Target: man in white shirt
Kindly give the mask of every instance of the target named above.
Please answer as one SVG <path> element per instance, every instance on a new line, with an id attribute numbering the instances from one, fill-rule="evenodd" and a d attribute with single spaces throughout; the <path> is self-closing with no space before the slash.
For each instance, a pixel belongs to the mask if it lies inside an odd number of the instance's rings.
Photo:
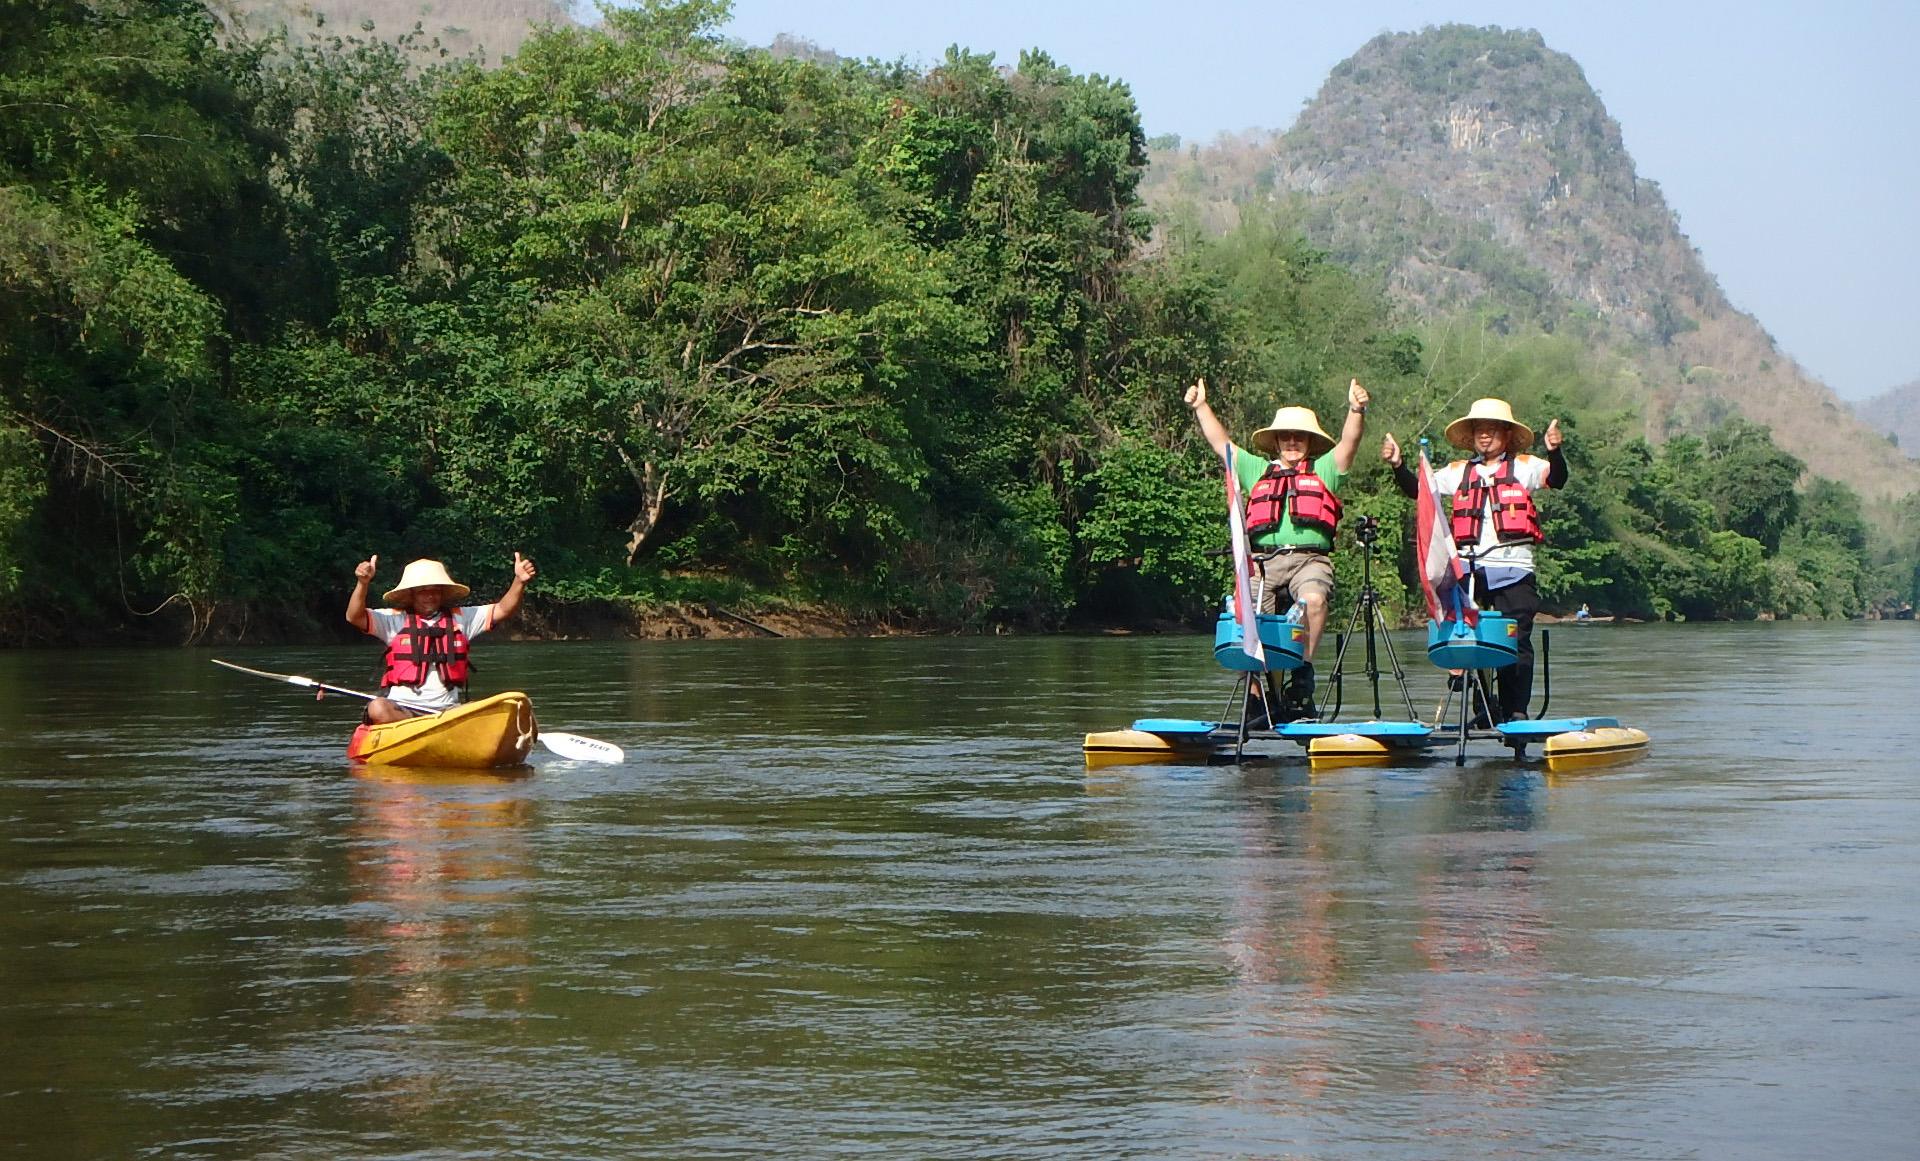
<path id="1" fill-rule="evenodd" d="M 1564 487 L 1568 475 L 1557 418 L 1551 421 L 1540 440 L 1548 453 L 1544 458 L 1526 454 L 1536 440 L 1532 429 L 1514 418 L 1510 405 L 1500 399 L 1482 398 L 1444 430 L 1448 442 L 1473 454 L 1434 470 L 1434 484 L 1460 554 L 1470 563 L 1476 604 L 1514 619 L 1520 636 L 1516 664 L 1496 671 L 1501 720 L 1524 720 L 1531 696 L 1533 663 L 1531 630 L 1539 605 L 1534 566 L 1534 546 L 1544 540 L 1531 494 L 1539 489 Z M 1392 434 L 1386 437 L 1381 451 L 1404 495 L 1417 495 L 1417 481 Z"/>
<path id="2" fill-rule="evenodd" d="M 516 614 L 527 584 L 537 572 L 533 562 L 515 552 L 512 583 L 499 600 L 480 607 L 462 607 L 456 604 L 470 594 L 470 588 L 453 580 L 439 560 L 419 559 L 408 564 L 399 583 L 382 596 L 390 608 L 371 610 L 367 607 L 368 590 L 377 567 L 377 554 L 355 567 L 356 583 L 344 615 L 348 623 L 388 644 L 381 683 L 384 696 L 369 703 L 366 717 L 370 723 L 386 723 L 450 708 L 463 700 L 469 671 L 468 642 Z"/>

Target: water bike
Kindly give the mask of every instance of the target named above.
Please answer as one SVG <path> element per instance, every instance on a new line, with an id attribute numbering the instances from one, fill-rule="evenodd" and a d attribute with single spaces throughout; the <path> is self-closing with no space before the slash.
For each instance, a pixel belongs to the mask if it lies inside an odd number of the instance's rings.
<path id="1" fill-rule="evenodd" d="M 1552 695 L 1549 630 L 1539 632 L 1543 697 L 1535 715 L 1502 722 L 1493 691 L 1496 671 L 1517 662 L 1519 635 L 1515 620 L 1473 606 L 1471 555 L 1445 618 L 1428 621 L 1428 661 L 1449 673 L 1448 690 L 1429 723 L 1420 719 L 1371 574 L 1379 524 L 1374 517 L 1361 517 L 1353 527 L 1363 551 L 1363 583 L 1346 631 L 1337 635 L 1335 663 L 1323 686 L 1330 703 L 1324 716 L 1292 717 L 1274 677 L 1303 667 L 1306 632 L 1299 603 L 1286 615 L 1254 613 L 1258 648 L 1249 647 L 1234 597 L 1216 620 L 1214 655 L 1219 664 L 1237 676 L 1222 720 L 1142 718 L 1126 729 L 1086 734 L 1082 749 L 1088 766 L 1159 762 L 1238 762 L 1250 756 L 1248 745 L 1268 741 L 1291 742 L 1305 749 L 1312 769 L 1397 765 L 1424 761 L 1451 742 L 1455 765 L 1465 764 L 1470 742 L 1493 741 L 1523 762 L 1536 744 L 1548 771 L 1559 772 L 1606 766 L 1638 757 L 1650 744 L 1647 735 L 1606 716 L 1546 718 Z M 1371 718 L 1341 721 L 1351 646 L 1363 641 L 1361 675 L 1371 696 Z M 1381 682 L 1389 673 L 1406 713 L 1405 718 L 1387 718 Z"/>

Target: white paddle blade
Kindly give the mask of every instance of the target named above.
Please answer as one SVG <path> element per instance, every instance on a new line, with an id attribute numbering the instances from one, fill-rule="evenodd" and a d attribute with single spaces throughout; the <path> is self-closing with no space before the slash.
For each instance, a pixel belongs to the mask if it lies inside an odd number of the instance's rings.
<path id="1" fill-rule="evenodd" d="M 624 751 L 619 747 L 607 742 L 564 732 L 541 730 L 537 736 L 538 741 L 549 750 L 563 757 L 579 760 L 609 763 L 623 763 L 625 758 Z"/>

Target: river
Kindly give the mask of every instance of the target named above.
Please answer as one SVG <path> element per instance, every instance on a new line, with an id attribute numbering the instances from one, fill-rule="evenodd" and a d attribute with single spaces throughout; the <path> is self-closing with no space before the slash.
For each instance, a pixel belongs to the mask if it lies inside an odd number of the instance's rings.
<path id="1" fill-rule="evenodd" d="M 1554 712 L 1610 713 L 1653 734 L 1651 753 L 1618 770 L 1552 778 L 1504 760 L 1309 775 L 1297 758 L 1236 766 L 1083 767 L 1079 736 L 1142 716 L 1214 716 L 1229 688 L 1200 637 L 482 644 L 477 686 L 531 691 L 542 723 L 625 746 L 620 767 L 568 762 L 537 752 L 532 771 L 509 777 L 356 774 L 342 754 L 358 705 L 223 671 L 205 650 L 0 653 L 7 754 L 0 773 L 0 1149 L 35 1158 L 876 1157 L 1767 1158 L 1920 1156 L 1920 786 L 1920 626 L 1881 624 L 1556 627 Z M 364 686 L 375 654 L 367 649 L 240 649 L 219 654 L 247 665 Z M 1422 706 L 1439 700 L 1436 673 L 1409 659 Z"/>

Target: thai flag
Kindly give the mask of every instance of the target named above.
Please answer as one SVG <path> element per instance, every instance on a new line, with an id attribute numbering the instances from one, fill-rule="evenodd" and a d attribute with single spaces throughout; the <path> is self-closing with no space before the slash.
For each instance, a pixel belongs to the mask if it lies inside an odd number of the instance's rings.
<path id="1" fill-rule="evenodd" d="M 1234 580 L 1234 613 L 1242 634 L 1242 646 L 1247 655 L 1265 669 L 1264 648 L 1259 635 L 1252 595 L 1250 571 L 1250 552 L 1239 485 L 1233 466 L 1234 447 L 1227 443 L 1224 454 L 1225 484 L 1229 513 Z"/>
<path id="2" fill-rule="evenodd" d="M 1416 555 L 1420 563 L 1421 582 L 1430 618 L 1438 623 L 1455 619 L 1477 627 L 1478 610 L 1467 597 L 1468 570 L 1459 556 L 1448 522 L 1442 518 L 1432 467 L 1424 447 L 1421 451 L 1418 475 L 1416 537 Z"/>

